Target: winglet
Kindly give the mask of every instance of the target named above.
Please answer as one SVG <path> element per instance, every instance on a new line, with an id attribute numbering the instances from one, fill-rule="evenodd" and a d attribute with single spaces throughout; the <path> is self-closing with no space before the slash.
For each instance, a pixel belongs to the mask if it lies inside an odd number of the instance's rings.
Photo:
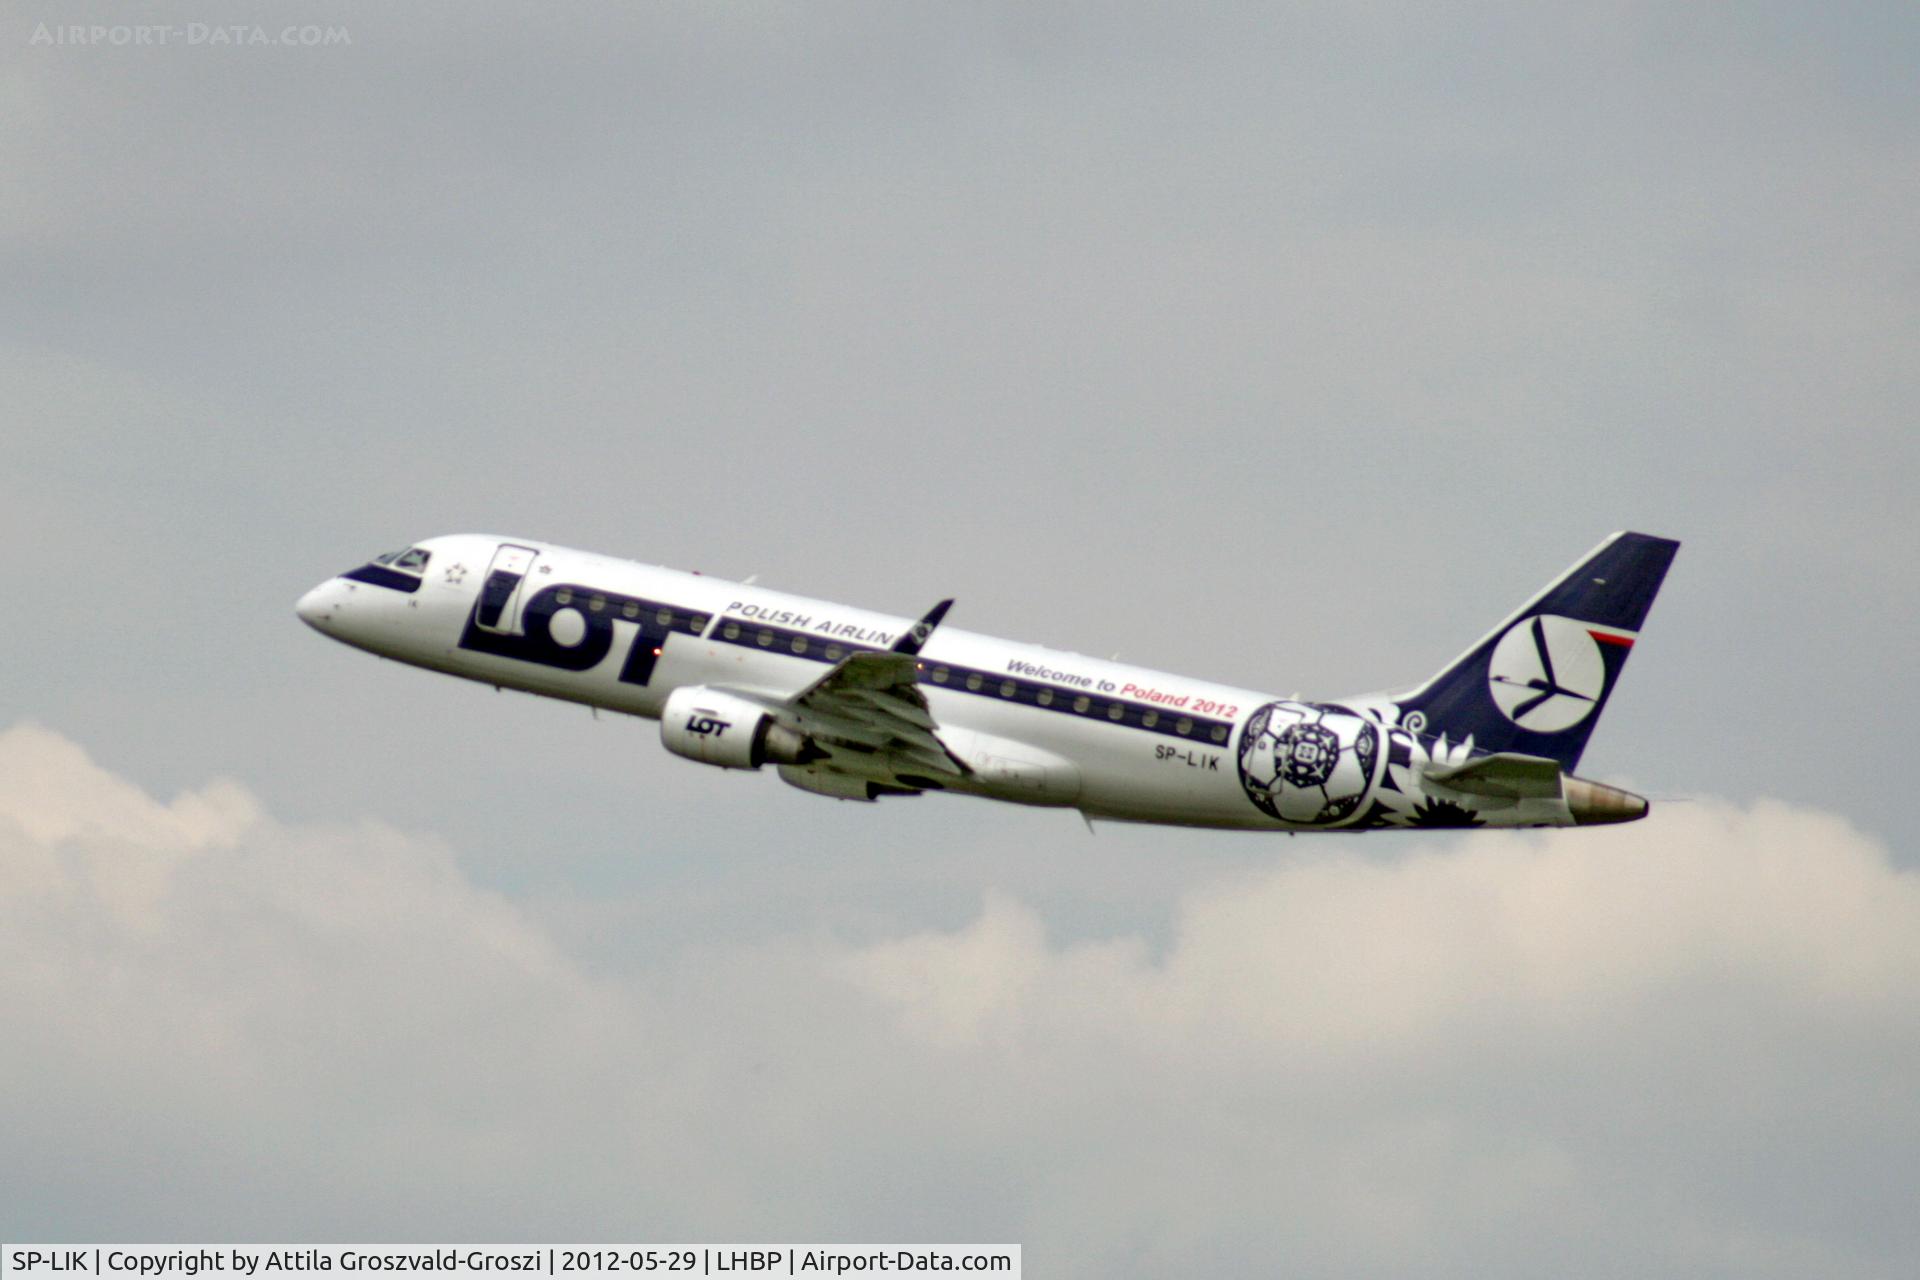
<path id="1" fill-rule="evenodd" d="M 917 622 L 891 646 L 891 651 L 908 655 L 917 655 L 954 602 L 952 599 L 946 599 L 935 605 L 921 620 Z"/>

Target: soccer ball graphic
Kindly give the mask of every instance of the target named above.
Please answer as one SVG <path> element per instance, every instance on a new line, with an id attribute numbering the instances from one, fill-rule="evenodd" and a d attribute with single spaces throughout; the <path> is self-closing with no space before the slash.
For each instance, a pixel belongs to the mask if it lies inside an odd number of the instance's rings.
<path id="1" fill-rule="evenodd" d="M 1244 788 L 1253 803 L 1271 816 L 1300 825 L 1327 825 L 1353 816 L 1371 789 L 1380 752 L 1380 734 L 1375 725 L 1342 705 L 1282 701 L 1265 705 L 1250 718 L 1241 742 L 1239 769 Z"/>

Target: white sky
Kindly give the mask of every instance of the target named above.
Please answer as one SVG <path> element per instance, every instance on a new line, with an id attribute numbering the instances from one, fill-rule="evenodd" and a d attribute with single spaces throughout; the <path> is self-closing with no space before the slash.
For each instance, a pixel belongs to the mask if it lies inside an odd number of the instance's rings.
<path id="1" fill-rule="evenodd" d="M 1151 1274 L 1196 1255 L 1220 1274 L 1534 1274 L 1576 1256 L 1591 1274 L 1895 1275 L 1918 1243 L 1897 1189 L 1920 1182 L 1909 746 L 1916 555 L 1920 25 L 1904 6 L 1494 7 L 668 5 L 548 8 L 151 5 L 124 21 L 345 25 L 352 44 L 326 49 L 39 47 L 31 35 L 63 12 L 12 3 L 0 21 L 0 524 L 6 635 L 0 737 L 0 1018 L 29 1052 L 0 1054 L 0 1179 L 0 1235 L 621 1235 L 1018 1238 L 1051 1274 Z M 1337 696 L 1423 677 L 1605 533 L 1631 526 L 1686 543 L 1585 768 L 1680 803 L 1623 832 L 1310 842 L 1083 828 L 1069 816 L 937 800 L 850 807 L 666 758 L 648 726 L 459 685 L 326 645 L 290 615 L 302 589 L 369 554 L 441 531 L 509 530 L 909 614 L 951 593 L 957 624 L 1269 689 Z M 661 1152 L 691 1133 L 713 1144 L 681 1177 Z"/>

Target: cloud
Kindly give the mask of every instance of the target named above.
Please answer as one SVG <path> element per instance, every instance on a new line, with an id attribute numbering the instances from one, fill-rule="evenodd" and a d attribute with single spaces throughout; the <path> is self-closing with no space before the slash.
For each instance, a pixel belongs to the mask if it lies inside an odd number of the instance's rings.
<path id="1" fill-rule="evenodd" d="M 514 900 L 476 886 L 443 843 L 374 824 L 285 825 L 233 781 L 157 801 L 56 733 L 27 723 L 0 733 L 0 1149 L 0 1229 L 12 1237 L 1018 1239 L 1047 1274 L 1895 1275 L 1920 1244 L 1904 1193 L 1919 1174 L 1920 880 L 1842 819 L 1776 804 L 1672 806 L 1628 829 L 1406 842 L 1285 842 L 1259 870 L 1197 869 L 1164 934 L 1060 944 L 1033 907 L 994 891 L 971 922 L 857 944 L 799 932 L 777 943 L 730 941 L 718 906 L 710 942 L 614 975 L 587 960 L 618 941 L 560 934 Z"/>
<path id="2" fill-rule="evenodd" d="M 1920 973 L 1920 878 L 1890 870 L 1884 851 L 1837 819 L 1770 803 L 1743 810 L 1708 803 L 1614 832 L 1476 838 L 1382 863 L 1341 844 L 1188 892 L 1164 956 L 1127 941 L 1052 951 L 1040 921 L 1016 903 L 995 900 L 967 930 L 903 939 L 847 959 L 848 972 L 891 1007 L 903 1032 L 957 1061 L 1000 1066 L 1058 1090 L 1008 1128 L 1079 1131 L 1074 1208 L 1166 1264 L 1215 1248 L 1226 1270 L 1240 1267 L 1222 1232 L 1261 1255 L 1305 1259 L 1308 1272 L 1622 1273 L 1692 1271 L 1878 1273 L 1888 1260 L 1854 1255 L 1862 1240 L 1913 1243 L 1880 1178 L 1912 1183 L 1899 1149 L 1920 1121 L 1909 1083 L 1920 1054 L 1920 1019 L 1906 995 Z M 1564 1253 L 1569 1231 L 1589 1241 L 1576 1265 Z"/>

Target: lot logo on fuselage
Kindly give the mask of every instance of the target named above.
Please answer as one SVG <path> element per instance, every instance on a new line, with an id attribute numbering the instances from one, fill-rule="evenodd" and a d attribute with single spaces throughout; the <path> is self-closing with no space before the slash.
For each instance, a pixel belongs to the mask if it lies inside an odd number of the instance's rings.
<path id="1" fill-rule="evenodd" d="M 567 582 L 548 586 L 533 594 L 520 609 L 518 634 L 489 629 L 483 616 L 490 603 L 483 597 L 469 615 L 458 645 L 463 649 L 533 663 L 569 672 L 585 672 L 597 666 L 613 651 L 621 636 L 616 624 L 631 632 L 617 678 L 624 684 L 646 686 L 671 634 L 698 635 L 706 627 L 708 615 L 671 604 Z M 496 605 L 492 616 L 498 618 L 504 610 Z"/>

